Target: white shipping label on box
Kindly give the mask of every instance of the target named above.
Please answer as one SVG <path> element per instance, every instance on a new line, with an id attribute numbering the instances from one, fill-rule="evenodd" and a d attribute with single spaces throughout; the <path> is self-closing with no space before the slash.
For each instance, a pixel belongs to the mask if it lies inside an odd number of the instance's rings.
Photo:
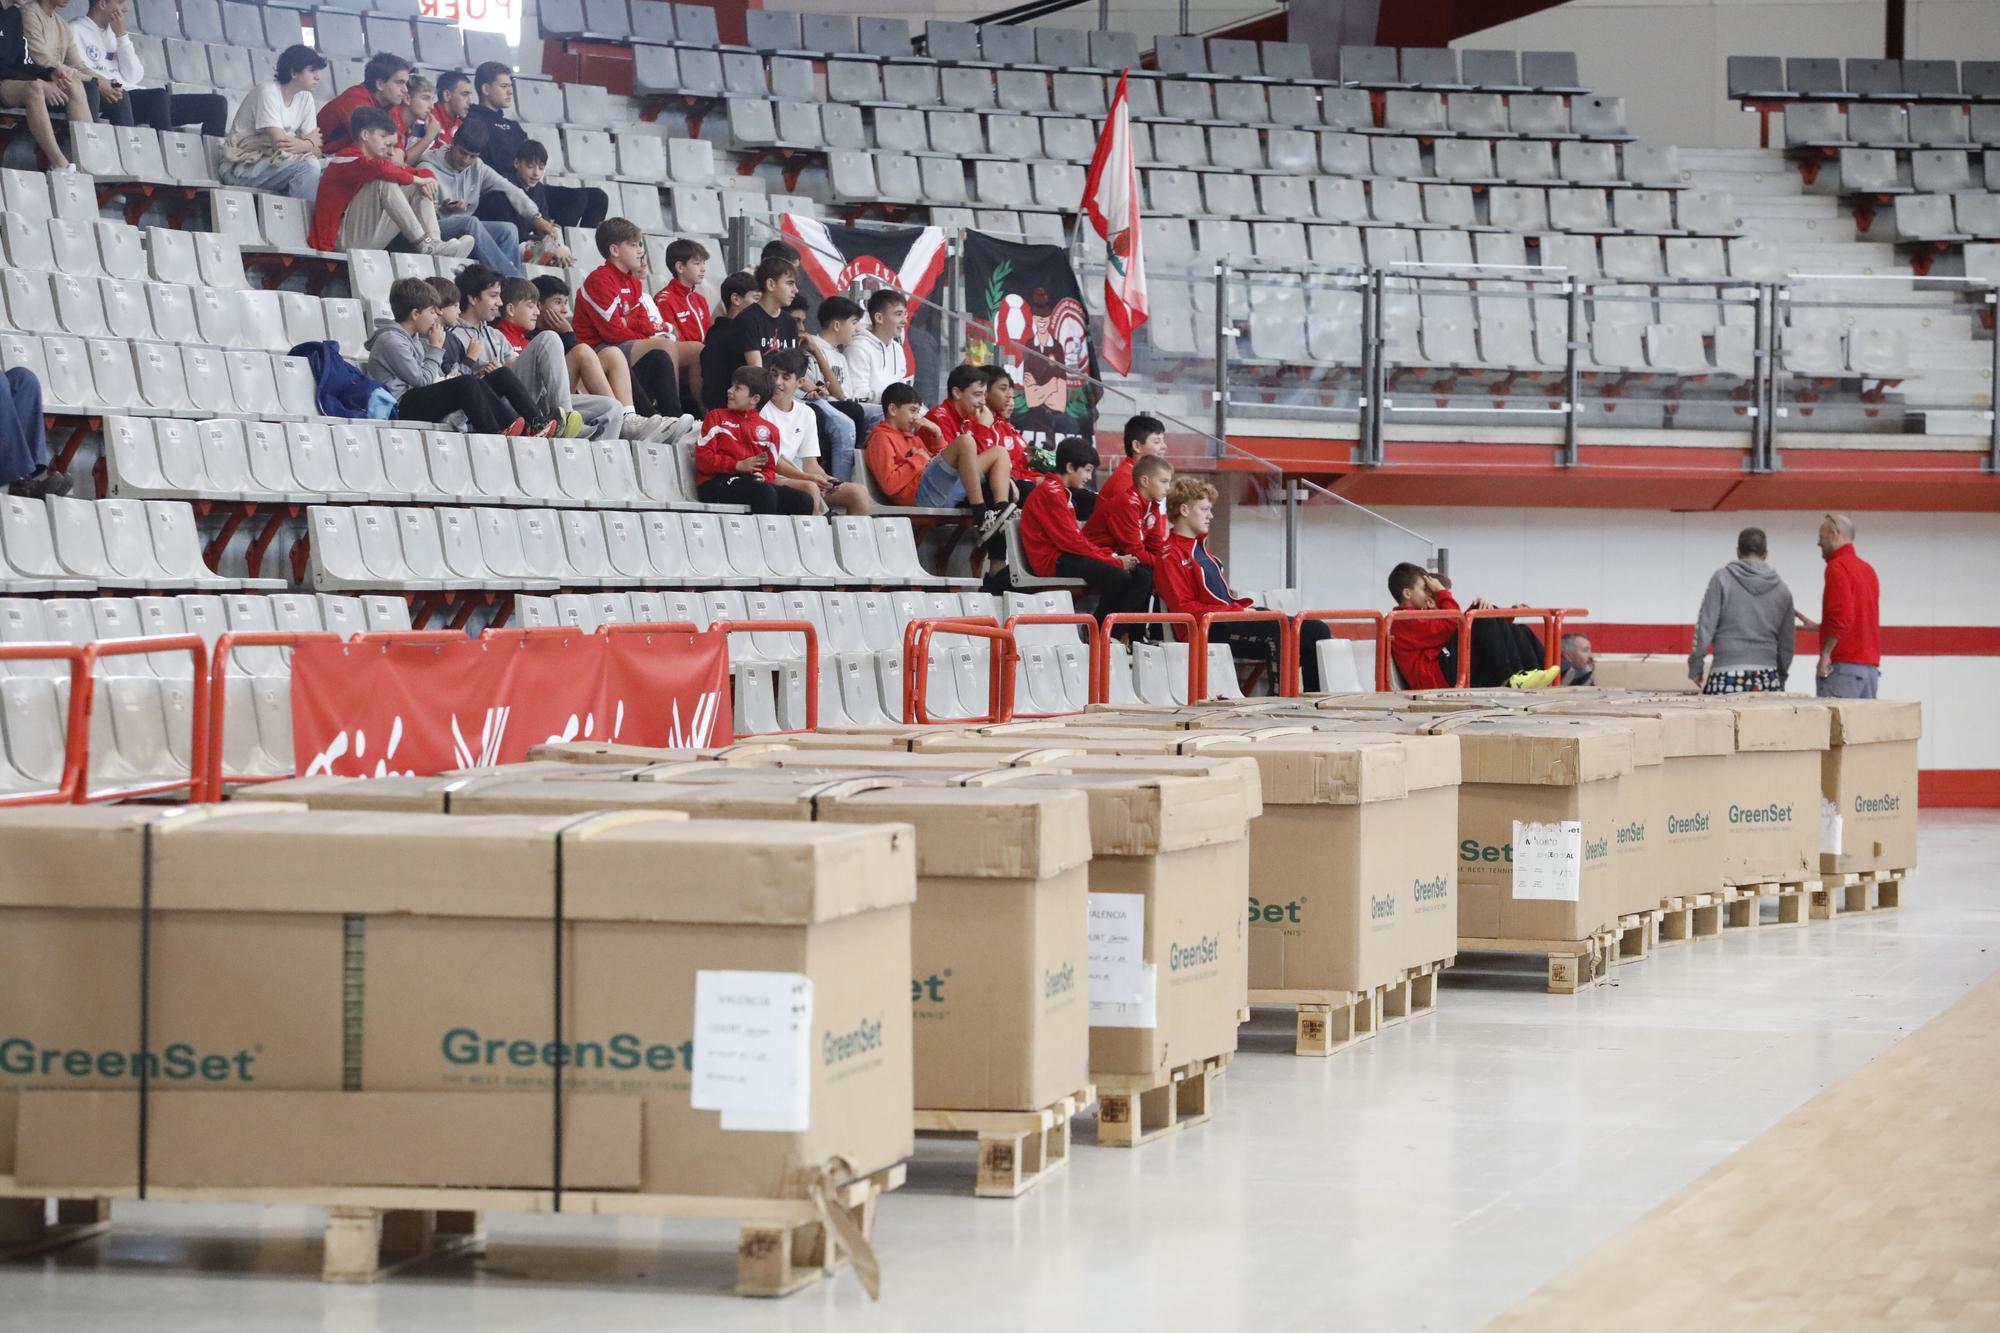
<path id="1" fill-rule="evenodd" d="M 1513 852 L 1512 897 L 1517 900 L 1579 901 L 1582 867 L 1582 827 L 1580 821 L 1563 821 L 1550 823 L 1514 821 L 1512 835 Z"/>
<path id="2" fill-rule="evenodd" d="M 1819 851 L 1823 854 L 1842 855 L 1843 819 L 1836 804 L 1822 796 L 1820 808 L 1820 834 Z"/>
<path id="3" fill-rule="evenodd" d="M 695 1109 L 720 1111 L 724 1129 L 794 1132 L 808 1129 L 813 991 L 810 977 L 789 972 L 703 970 L 697 971 L 691 1104 Z"/>
<path id="4" fill-rule="evenodd" d="M 1091 999 L 1089 1006 L 1089 1022 L 1092 1027 L 1121 1028 L 1151 1028 L 1157 1026 L 1157 978 L 1154 964 L 1142 964 L 1138 985 L 1139 997 L 1133 1002 L 1110 1002 Z"/>
<path id="5" fill-rule="evenodd" d="M 1089 997 L 1092 1003 L 1129 1004 L 1140 1002 L 1149 988 L 1142 980 L 1146 967 L 1144 956 L 1145 899 L 1141 894 L 1089 893 L 1088 902 Z"/>

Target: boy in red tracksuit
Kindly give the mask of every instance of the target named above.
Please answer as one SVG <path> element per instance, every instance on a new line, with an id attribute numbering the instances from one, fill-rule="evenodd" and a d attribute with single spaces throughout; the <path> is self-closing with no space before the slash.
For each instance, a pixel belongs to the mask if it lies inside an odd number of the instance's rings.
<path id="1" fill-rule="evenodd" d="M 1472 622 L 1470 684 L 1475 687 L 1543 688 L 1560 680 L 1561 667 L 1543 667 L 1543 643 L 1533 631 L 1503 619 L 1482 619 Z M 1460 620 L 1441 617 L 1391 623 L 1389 635 L 1391 658 L 1407 690 L 1449 689 L 1456 684 Z M 1388 588 L 1399 609 L 1454 611 L 1461 609 L 1443 578 L 1408 562 L 1398 564 L 1388 576 Z M 1477 598 L 1468 609 L 1487 609 L 1492 605 L 1486 598 Z"/>
<path id="2" fill-rule="evenodd" d="M 1029 570 L 1038 576 L 1080 579 L 1097 598 L 1096 612 L 1100 618 L 1117 613 L 1144 613 L 1151 607 L 1153 575 L 1135 556 L 1115 553 L 1086 538 L 1078 525 L 1069 488 L 1088 484 L 1097 462 L 1093 447 L 1080 438 L 1067 438 L 1057 446 L 1055 472 L 1043 475 L 1028 495 L 1021 514 L 1021 539 Z"/>
<path id="3" fill-rule="evenodd" d="M 609 218 L 596 228 L 596 242 L 606 261 L 588 276 L 573 302 L 572 330 L 579 342 L 595 349 L 608 379 L 622 402 L 629 398 L 650 413 L 668 416 L 680 415 L 679 370 L 699 357 L 699 347 L 679 342 L 645 290 L 646 255 L 643 231 L 629 219 Z M 629 385 L 621 395 L 616 392 L 621 385 Z"/>
<path id="4" fill-rule="evenodd" d="M 1235 596 L 1221 562 L 1207 549 L 1206 538 L 1212 524 L 1214 503 L 1220 495 L 1214 487 L 1197 477 L 1176 478 L 1166 499 L 1166 512 L 1172 524 L 1164 552 L 1155 560 L 1154 573 L 1161 598 L 1170 612 L 1200 616 L 1223 611 L 1257 609 L 1252 599 Z M 1233 654 L 1258 657 L 1275 665 L 1283 635 L 1276 621 L 1223 622 L 1210 627 L 1209 642 L 1228 642 Z M 1307 694 L 1321 691 L 1317 645 L 1331 635 L 1324 621 L 1303 621 L 1299 630 L 1300 675 Z M 1141 458 L 1134 472 L 1152 462 L 1164 463 L 1164 459 Z"/>
<path id="5" fill-rule="evenodd" d="M 1134 470 L 1139 459 L 1148 456 L 1166 456 L 1167 442 L 1164 425 L 1158 418 L 1145 414 L 1137 414 L 1127 420 L 1123 433 L 1125 458 L 1108 478 L 1101 482 L 1098 488 L 1098 504 L 1103 504 L 1131 486 Z"/>
<path id="6" fill-rule="evenodd" d="M 1147 456 L 1127 462 L 1135 482 L 1117 490 L 1100 489 L 1097 503 L 1083 529 L 1085 537 L 1115 552 L 1134 556 L 1152 568 L 1166 551 L 1168 532 L 1164 504 L 1174 471 L 1165 458 Z"/>
<path id="7" fill-rule="evenodd" d="M 811 514 L 812 498 L 803 491 L 777 486 L 774 482 L 780 439 L 776 425 L 760 414 L 774 391 L 773 375 L 760 367 L 740 367 L 732 378 L 725 407 L 707 413 L 694 454 L 697 498 L 705 503 L 748 505 L 755 514 Z"/>
<path id="8" fill-rule="evenodd" d="M 353 146 L 356 137 L 351 122 L 355 112 L 366 109 L 379 110 L 390 117 L 395 125 L 397 146 L 406 138 L 410 128 L 406 104 L 413 69 L 405 57 L 385 53 L 373 56 L 364 67 L 362 78 L 322 106 L 316 118 L 325 152 L 330 155 Z"/>
<path id="9" fill-rule="evenodd" d="M 311 248 L 328 251 L 398 247 L 436 256 L 462 258 L 470 253 L 473 241 L 469 235 L 446 243 L 440 239 L 435 199 L 438 184 L 428 171 L 413 171 L 391 157 L 398 131 L 395 120 L 379 109 L 361 108 L 351 118 L 356 146 L 328 161 L 318 189 L 308 241 Z"/>

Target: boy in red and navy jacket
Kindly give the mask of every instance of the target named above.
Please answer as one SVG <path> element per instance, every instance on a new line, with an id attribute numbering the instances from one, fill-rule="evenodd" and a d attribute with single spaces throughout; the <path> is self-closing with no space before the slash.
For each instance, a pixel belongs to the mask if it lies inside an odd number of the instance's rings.
<path id="1" fill-rule="evenodd" d="M 776 426 L 760 412 L 775 390 L 772 373 L 759 367 L 741 367 L 733 375 L 724 407 L 707 413 L 694 454 L 697 499 L 709 504 L 745 504 L 756 514 L 811 514 L 813 501 L 805 492 L 775 485 L 775 460 L 781 442 Z"/>
<path id="2" fill-rule="evenodd" d="M 1117 613 L 1143 613 L 1150 609 L 1153 590 L 1152 572 L 1131 555 L 1120 555 L 1089 540 L 1079 528 L 1069 488 L 1088 484 L 1098 462 L 1093 447 L 1081 438 L 1063 439 L 1056 449 L 1055 472 L 1043 475 L 1026 498 L 1021 517 L 1021 538 L 1027 565 L 1036 576 L 1080 579 L 1097 598 L 1096 613 L 1100 618 Z"/>
<path id="3" fill-rule="evenodd" d="M 609 218 L 596 228 L 596 244 L 607 261 L 591 273 L 575 296 L 571 327 L 579 342 L 596 349 L 608 379 L 615 388 L 629 380 L 635 403 L 645 412 L 678 417 L 682 406 L 678 375 L 683 363 L 698 357 L 699 348 L 679 342 L 645 290 L 646 255 L 643 231 L 627 218 Z"/>

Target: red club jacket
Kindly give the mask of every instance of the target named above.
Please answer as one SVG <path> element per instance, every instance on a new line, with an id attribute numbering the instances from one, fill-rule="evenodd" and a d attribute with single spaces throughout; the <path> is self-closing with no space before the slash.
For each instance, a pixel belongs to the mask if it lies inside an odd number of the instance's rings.
<path id="1" fill-rule="evenodd" d="M 1026 559 L 1032 572 L 1041 577 L 1055 577 L 1057 558 L 1063 554 L 1070 554 L 1114 565 L 1120 564 L 1117 555 L 1087 538 L 1078 525 L 1071 496 L 1061 477 L 1053 474 L 1044 474 L 1028 495 L 1021 514 L 1021 535 Z"/>
<path id="2" fill-rule="evenodd" d="M 701 436 L 695 450 L 695 468 L 697 485 L 716 478 L 736 475 L 736 466 L 743 459 L 762 455 L 761 480 L 771 482 L 775 475 L 775 456 L 779 446 L 778 432 L 774 424 L 757 412 L 739 412 L 718 408 L 704 417 Z"/>
<path id="3" fill-rule="evenodd" d="M 1862 559 L 1850 542 L 1826 561 L 1820 633 L 1822 638 L 1837 637 L 1831 660 L 1858 665 L 1880 666 L 1879 623 L 1879 582 L 1875 569 Z"/>

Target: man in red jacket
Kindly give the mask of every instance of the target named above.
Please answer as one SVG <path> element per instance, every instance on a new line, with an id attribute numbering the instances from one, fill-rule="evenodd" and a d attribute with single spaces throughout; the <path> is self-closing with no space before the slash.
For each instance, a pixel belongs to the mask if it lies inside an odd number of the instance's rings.
<path id="1" fill-rule="evenodd" d="M 1543 644 L 1533 631 L 1503 619 L 1479 619 L 1472 623 L 1470 684 L 1477 689 L 1504 685 L 1515 688 L 1541 688 L 1560 680 L 1560 667 L 1543 667 Z M 1389 635 L 1392 660 L 1407 690 L 1448 689 L 1456 684 L 1459 620 L 1444 618 L 1392 622 Z M 1446 579 L 1408 562 L 1398 564 L 1388 576 L 1388 588 L 1399 609 L 1459 611 Z M 1487 609 L 1492 605 L 1486 598 L 1477 598 L 1469 609 Z"/>
<path id="2" fill-rule="evenodd" d="M 1166 497 L 1166 510 L 1173 527 L 1152 567 L 1161 598 L 1170 612 L 1202 615 L 1230 610 L 1256 609 L 1252 599 L 1235 596 L 1221 561 L 1210 552 L 1206 543 L 1219 491 L 1199 477 L 1177 477 Z M 1252 655 L 1276 664 L 1282 632 L 1274 621 L 1261 622 L 1225 622 L 1211 627 L 1210 642 L 1228 642 L 1233 655 Z M 1309 694 L 1321 690 L 1317 645 L 1331 635 L 1324 621 L 1305 621 L 1300 626 L 1299 652 L 1302 687 Z M 1135 469 L 1135 476 L 1154 462 L 1165 466 L 1164 458 L 1142 457 Z M 1241 649 L 1253 649 L 1253 654 L 1238 654 Z"/>
<path id="3" fill-rule="evenodd" d="M 390 157 L 399 130 L 390 115 L 377 109 L 363 108 L 354 113 L 355 145 L 329 161 L 321 176 L 308 242 L 313 249 L 331 250 L 392 248 L 451 258 L 465 258 L 471 251 L 475 239 L 469 235 L 442 242 L 435 202 L 437 182 L 428 172 L 412 171 Z"/>
<path id="4" fill-rule="evenodd" d="M 365 65 L 362 79 L 326 103 L 320 110 L 317 121 L 326 154 L 332 155 L 353 147 L 356 139 L 351 124 L 353 114 L 359 109 L 379 109 L 391 118 L 396 128 L 396 140 L 399 144 L 408 132 L 405 106 L 412 66 L 406 57 L 385 53 L 373 56 Z"/>
<path id="5" fill-rule="evenodd" d="M 1093 446 L 1075 437 L 1062 440 L 1056 449 L 1056 471 L 1042 476 L 1029 493 L 1021 513 L 1021 538 L 1030 571 L 1039 576 L 1081 579 L 1097 597 L 1096 614 L 1101 618 L 1116 613 L 1144 613 L 1150 608 L 1153 592 L 1152 573 L 1133 556 L 1116 554 L 1085 537 L 1078 525 L 1069 488 L 1088 484 L 1097 462 Z"/>
<path id="6" fill-rule="evenodd" d="M 1855 526 L 1846 514 L 1827 514 L 1819 528 L 1818 543 L 1826 564 L 1821 619 L 1816 623 L 1800 613 L 1796 616 L 1803 629 L 1820 633 L 1820 648 L 1816 672 L 1816 692 L 1819 697 L 1846 698 L 1877 698 L 1880 669 L 1879 622 L 1879 581 L 1875 570 L 1854 549 Z"/>

